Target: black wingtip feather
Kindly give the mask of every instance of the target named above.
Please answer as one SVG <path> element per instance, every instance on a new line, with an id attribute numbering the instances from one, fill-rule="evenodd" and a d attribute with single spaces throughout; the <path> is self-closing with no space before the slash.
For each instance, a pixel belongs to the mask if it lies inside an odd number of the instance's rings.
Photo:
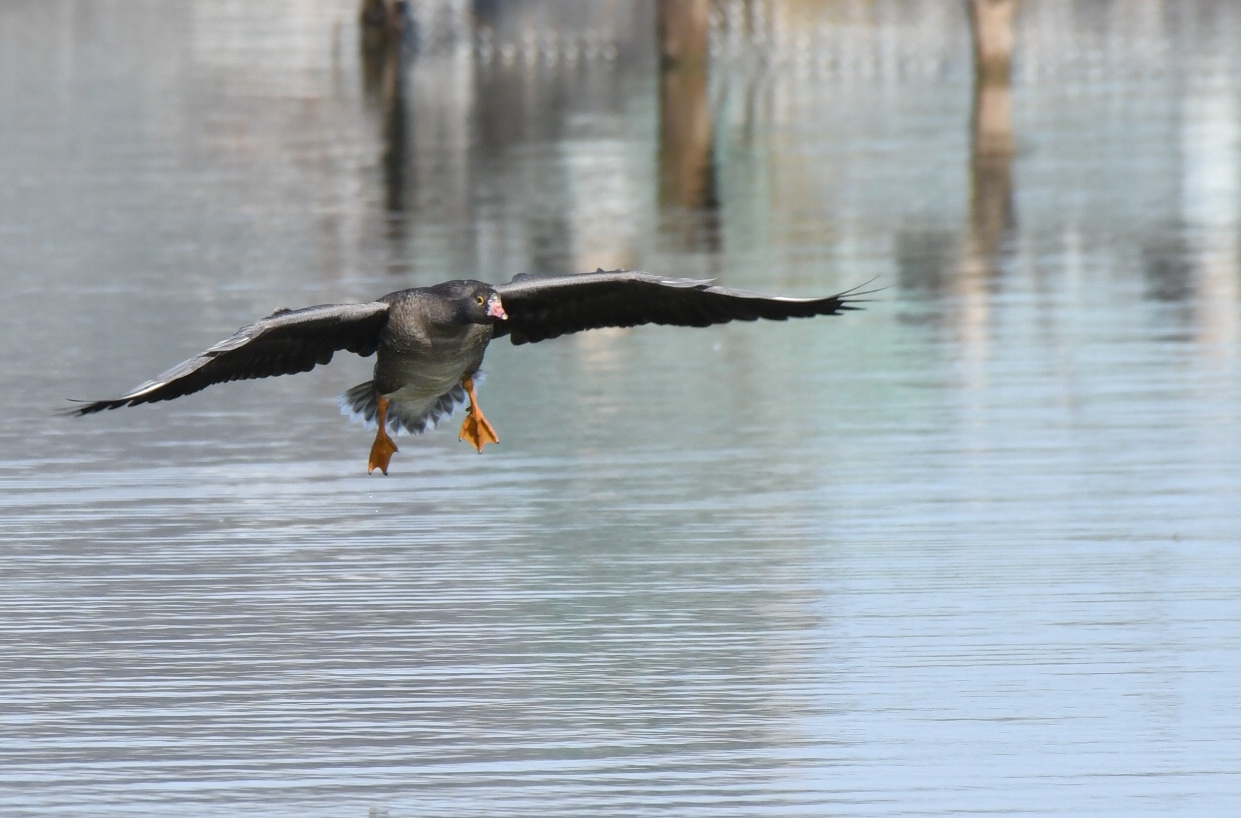
<path id="1" fill-rule="evenodd" d="M 99 401 L 88 401 L 76 399 L 67 399 L 72 402 L 83 405 L 62 408 L 56 411 L 56 415 L 62 417 L 80 417 L 124 406 L 128 401 L 107 400 Z"/>

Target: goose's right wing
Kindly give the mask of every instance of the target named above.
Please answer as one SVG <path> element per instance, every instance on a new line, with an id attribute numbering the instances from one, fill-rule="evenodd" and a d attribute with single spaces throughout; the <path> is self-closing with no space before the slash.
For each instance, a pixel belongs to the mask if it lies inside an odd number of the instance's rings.
<path id="1" fill-rule="evenodd" d="M 336 351 L 345 350 L 364 356 L 372 355 L 378 347 L 380 333 L 388 319 L 389 303 L 380 301 L 361 304 L 329 304 L 294 310 L 279 310 L 238 330 L 236 334 L 117 398 L 89 402 L 70 410 L 70 414 L 84 415 L 115 408 L 172 399 L 199 391 L 213 384 L 242 379 L 255 379 L 304 372 L 330 361 Z"/>

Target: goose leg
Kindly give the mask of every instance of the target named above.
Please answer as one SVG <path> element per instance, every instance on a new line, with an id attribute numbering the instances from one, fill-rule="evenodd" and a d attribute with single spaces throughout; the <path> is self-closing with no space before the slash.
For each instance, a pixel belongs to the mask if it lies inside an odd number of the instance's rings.
<path id="1" fill-rule="evenodd" d="M 459 439 L 468 440 L 481 454 L 486 443 L 499 443 L 497 433 L 484 416 L 479 406 L 472 378 L 468 377 L 461 382 L 469 397 L 470 405 L 467 415 L 462 425 Z"/>
<path id="2" fill-rule="evenodd" d="M 378 400 L 378 430 L 370 452 L 368 463 L 368 474 L 372 473 L 377 466 L 386 476 L 392 454 L 398 451 L 398 448 L 386 431 L 386 418 L 389 402 L 388 398 L 380 396 Z"/>

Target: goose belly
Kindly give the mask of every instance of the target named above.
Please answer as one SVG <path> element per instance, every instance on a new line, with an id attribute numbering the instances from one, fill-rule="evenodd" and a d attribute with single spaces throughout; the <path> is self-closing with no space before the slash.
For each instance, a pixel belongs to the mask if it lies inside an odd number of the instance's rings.
<path id="1" fill-rule="evenodd" d="M 490 327 L 474 325 L 459 336 L 441 339 L 412 341 L 408 339 L 399 347 L 380 349 L 375 369 L 375 381 L 381 394 L 392 399 L 413 402 L 437 399 L 459 385 L 463 379 L 475 373 L 481 364 L 490 333 Z"/>

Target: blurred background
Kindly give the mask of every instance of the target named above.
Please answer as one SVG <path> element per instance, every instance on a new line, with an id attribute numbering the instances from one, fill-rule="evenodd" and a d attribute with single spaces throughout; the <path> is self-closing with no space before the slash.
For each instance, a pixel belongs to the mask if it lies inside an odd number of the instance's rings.
<path id="1" fill-rule="evenodd" d="M 1241 806 L 1241 19 L 1231 0 L 287 0 L 278 4 L 222 0 L 0 0 L 0 450 L 0 813 L 15 815 L 340 815 L 1230 814 Z M 369 376 L 371 362 L 346 356 L 305 376 L 217 387 L 187 399 L 76 420 L 54 416 L 69 398 L 104 398 L 136 385 L 277 307 L 360 300 L 460 276 L 501 282 L 523 272 L 586 272 L 597 267 L 640 269 L 795 296 L 882 286 L 864 313 L 783 324 L 593 332 L 530 347 L 492 347 L 481 399 L 503 442 L 479 457 L 449 429 L 402 442 L 389 479 L 364 473 L 370 435 L 336 415 L 336 394 Z"/>

